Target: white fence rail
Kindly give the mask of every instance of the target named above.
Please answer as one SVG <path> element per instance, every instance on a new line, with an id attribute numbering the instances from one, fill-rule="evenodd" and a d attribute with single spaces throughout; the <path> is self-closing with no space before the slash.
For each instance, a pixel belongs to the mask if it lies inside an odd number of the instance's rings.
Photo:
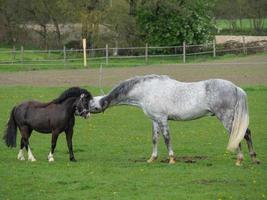
<path id="1" fill-rule="evenodd" d="M 215 41 L 214 42 L 197 45 L 188 45 L 184 42 L 182 46 L 150 46 L 147 44 L 143 47 L 131 47 L 123 48 L 106 46 L 105 48 L 86 49 L 86 62 L 88 66 L 103 63 L 107 65 L 117 64 L 118 65 L 128 65 L 149 64 L 151 61 L 158 62 L 162 59 L 168 59 L 173 62 L 181 62 L 185 63 L 193 57 L 200 56 L 206 56 L 215 57 L 229 53 L 238 54 L 246 54 L 250 53 L 263 52 L 267 51 L 267 43 L 262 43 L 251 46 L 244 42 L 236 46 L 216 45 Z M 0 66 L 18 65 L 22 66 L 27 65 L 41 66 L 45 65 L 64 66 L 83 66 L 84 60 L 83 49 L 68 49 L 64 46 L 62 49 L 50 50 L 25 50 L 22 45 L 20 49 L 14 48 L 10 50 L 0 50 Z"/>

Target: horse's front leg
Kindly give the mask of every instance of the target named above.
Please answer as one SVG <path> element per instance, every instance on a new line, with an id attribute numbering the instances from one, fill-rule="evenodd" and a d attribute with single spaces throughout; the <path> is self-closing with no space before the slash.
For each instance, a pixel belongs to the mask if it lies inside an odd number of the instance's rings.
<path id="1" fill-rule="evenodd" d="M 69 129 L 65 131 L 66 135 L 67 144 L 69 151 L 70 161 L 71 161 L 75 162 L 76 160 L 74 156 L 72 143 L 73 129 L 74 128 L 69 128 Z"/>
<path id="2" fill-rule="evenodd" d="M 160 130 L 159 126 L 157 122 L 153 121 L 152 124 L 152 139 L 153 147 L 152 154 L 149 160 L 146 161 L 149 163 L 151 163 L 157 159 L 157 145 L 159 137 Z"/>
<path id="3" fill-rule="evenodd" d="M 58 139 L 59 131 L 53 130 L 52 133 L 51 146 L 51 150 L 48 156 L 48 160 L 49 162 L 53 162 L 54 160 L 54 156 L 53 158 L 54 151 L 56 147 L 57 139 Z"/>
<path id="4" fill-rule="evenodd" d="M 167 120 L 163 122 L 161 122 L 159 123 L 160 127 L 161 130 L 164 138 L 164 141 L 166 145 L 168 151 L 169 159 L 169 164 L 174 164 L 175 162 L 174 156 L 174 152 L 173 152 L 171 144 L 171 140 L 169 132 L 169 128 L 168 125 Z"/>

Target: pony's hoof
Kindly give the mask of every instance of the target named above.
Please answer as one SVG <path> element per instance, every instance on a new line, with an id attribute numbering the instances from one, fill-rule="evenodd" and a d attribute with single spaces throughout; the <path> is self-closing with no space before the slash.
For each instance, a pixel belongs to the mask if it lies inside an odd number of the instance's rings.
<path id="1" fill-rule="evenodd" d="M 21 156 L 23 157 L 18 157 L 18 160 L 23 161 L 25 160 L 25 157 Z"/>
<path id="2" fill-rule="evenodd" d="M 37 160 L 33 157 L 28 159 L 28 160 L 32 162 L 35 162 Z"/>
<path id="3" fill-rule="evenodd" d="M 174 158 L 175 157 L 170 157 L 169 162 L 169 164 L 175 164 L 176 162 Z"/>
<path id="4" fill-rule="evenodd" d="M 54 162 L 54 158 L 52 157 L 51 157 L 47 160 L 50 162 Z"/>
<path id="5" fill-rule="evenodd" d="M 70 158 L 70 161 L 72 162 L 76 162 L 78 161 L 74 158 Z"/>
<path id="6" fill-rule="evenodd" d="M 152 162 L 156 161 L 157 157 L 153 156 L 151 156 L 151 158 L 147 160 L 147 163 L 154 163 Z"/>

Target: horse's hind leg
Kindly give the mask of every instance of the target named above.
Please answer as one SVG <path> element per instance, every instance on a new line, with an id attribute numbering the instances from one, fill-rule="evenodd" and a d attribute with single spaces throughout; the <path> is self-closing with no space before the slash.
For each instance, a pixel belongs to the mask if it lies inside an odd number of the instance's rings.
<path id="1" fill-rule="evenodd" d="M 244 158 L 243 154 L 241 150 L 241 143 L 239 143 L 239 145 L 237 149 L 237 159 L 235 164 L 237 165 L 235 166 L 241 166 L 242 164 L 242 160 L 243 162 Z"/>
<path id="2" fill-rule="evenodd" d="M 218 119 L 222 122 L 227 131 L 228 131 L 229 135 L 231 134 L 232 127 L 234 116 L 234 110 L 232 109 L 228 109 L 221 112 L 217 112 L 216 115 Z M 236 165 L 239 166 L 240 166 L 244 158 L 243 154 L 241 150 L 241 145 L 240 143 L 237 149 L 237 156 Z"/>
<path id="3" fill-rule="evenodd" d="M 250 156 L 253 162 L 253 163 L 258 164 L 261 162 L 257 159 L 256 158 L 256 152 L 255 152 L 252 144 L 252 140 L 251 133 L 250 129 L 248 129 L 247 128 L 246 133 L 244 137 L 247 143 L 247 144 L 249 151 Z"/>
<path id="4" fill-rule="evenodd" d="M 20 149 L 17 157 L 19 161 L 20 160 L 25 160 L 24 154 L 23 153 L 24 145 L 23 138 L 21 138 Z"/>
<path id="5" fill-rule="evenodd" d="M 157 145 L 159 137 L 160 131 L 160 130 L 159 126 L 157 122 L 153 121 L 152 124 L 152 137 L 153 149 L 152 154 L 149 160 L 146 161 L 149 163 L 151 163 L 157 159 Z"/>

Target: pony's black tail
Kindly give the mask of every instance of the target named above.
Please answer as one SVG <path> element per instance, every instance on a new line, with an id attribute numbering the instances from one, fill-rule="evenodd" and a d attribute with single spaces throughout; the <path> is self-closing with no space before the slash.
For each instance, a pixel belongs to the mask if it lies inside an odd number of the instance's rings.
<path id="1" fill-rule="evenodd" d="M 14 107 L 11 112 L 10 115 L 9 121 L 8 121 L 6 130 L 4 134 L 3 139 L 8 147 L 16 147 L 16 143 L 17 129 L 17 125 L 14 118 L 14 114 L 16 107 Z"/>

